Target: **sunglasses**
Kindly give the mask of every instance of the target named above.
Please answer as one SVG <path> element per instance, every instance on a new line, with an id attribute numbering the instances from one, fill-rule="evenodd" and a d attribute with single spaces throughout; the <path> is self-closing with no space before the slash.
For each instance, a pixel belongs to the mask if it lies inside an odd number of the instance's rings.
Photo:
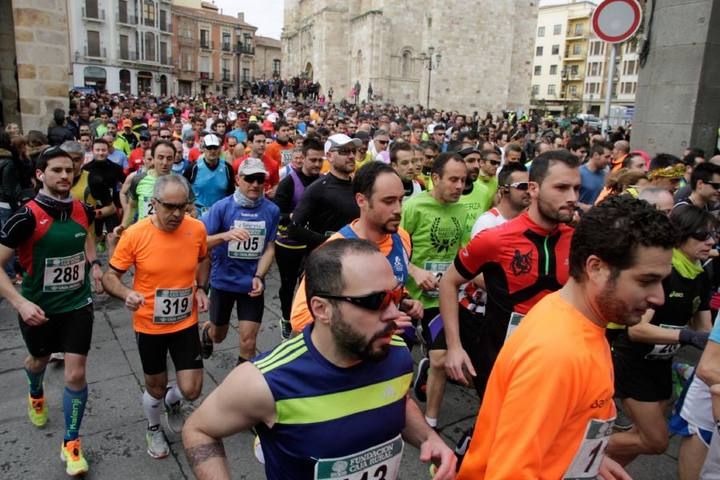
<path id="1" fill-rule="evenodd" d="M 720 190 L 720 182 L 705 182 L 710 185 L 716 190 Z"/>
<path id="2" fill-rule="evenodd" d="M 497 160 L 492 160 L 488 159 L 487 162 L 494 166 L 498 166 L 501 165 L 501 161 Z"/>
<path id="3" fill-rule="evenodd" d="M 173 137 L 169 135 L 162 135 L 164 136 L 160 136 L 159 138 L 164 139 L 170 139 Z"/>
<path id="4" fill-rule="evenodd" d="M 206 146 L 205 148 L 208 150 L 215 151 L 213 150 L 218 150 L 221 148 L 218 146 Z"/>
<path id="5" fill-rule="evenodd" d="M 399 308 L 404 295 L 403 285 L 399 285 L 392 290 L 387 290 L 378 292 L 374 292 L 364 296 L 342 296 L 318 293 L 317 296 L 323 298 L 344 301 L 361 308 L 372 311 L 380 311 L 386 309 L 392 304 Z"/>
<path id="6" fill-rule="evenodd" d="M 335 150 L 339 155 L 350 156 L 350 155 L 354 155 L 357 153 L 357 149 L 353 148 L 342 148 L 344 149 L 339 149 Z"/>
<path id="7" fill-rule="evenodd" d="M 509 184 L 505 186 L 509 188 L 514 188 L 521 191 L 527 191 L 529 188 L 529 182 L 517 182 Z"/>
<path id="8" fill-rule="evenodd" d="M 690 233 L 690 237 L 698 241 L 702 242 L 706 241 L 710 239 L 716 239 L 718 235 L 719 234 L 715 231 L 698 231 L 691 234 Z"/>
<path id="9" fill-rule="evenodd" d="M 425 154 L 424 156 L 426 159 L 433 160 L 435 159 L 435 155 L 431 155 Z"/>
<path id="10" fill-rule="evenodd" d="M 188 203 L 188 202 L 177 204 L 165 202 L 162 201 L 156 197 L 154 197 L 154 200 L 164 208 L 170 211 L 183 210 L 187 207 Z"/>
<path id="11" fill-rule="evenodd" d="M 389 142 L 389 140 L 374 140 L 374 142 L 381 144 L 388 144 Z"/>
<path id="12" fill-rule="evenodd" d="M 243 180 L 249 184 L 251 184 L 255 183 L 261 185 L 265 183 L 265 179 L 266 179 L 265 175 L 259 174 L 255 174 L 257 175 L 247 175 L 243 177 L 242 176 Z"/>

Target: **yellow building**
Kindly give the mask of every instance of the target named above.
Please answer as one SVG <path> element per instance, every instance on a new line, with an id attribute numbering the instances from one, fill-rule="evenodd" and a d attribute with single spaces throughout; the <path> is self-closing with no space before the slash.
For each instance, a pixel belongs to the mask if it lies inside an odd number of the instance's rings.
<path id="1" fill-rule="evenodd" d="M 566 113 L 579 113 L 583 95 L 583 89 L 590 32 L 590 12 L 584 11 L 570 12 L 567 21 L 562 76 L 562 81 L 560 91 L 560 97 L 565 100 L 566 108 Z"/>

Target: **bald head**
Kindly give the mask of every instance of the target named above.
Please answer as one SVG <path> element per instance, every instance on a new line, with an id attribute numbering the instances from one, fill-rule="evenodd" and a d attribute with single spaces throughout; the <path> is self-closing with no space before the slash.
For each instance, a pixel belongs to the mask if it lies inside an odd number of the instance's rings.
<path id="1" fill-rule="evenodd" d="M 614 143 L 614 149 L 619 152 L 623 154 L 627 154 L 630 150 L 629 142 L 624 140 L 619 140 Z"/>

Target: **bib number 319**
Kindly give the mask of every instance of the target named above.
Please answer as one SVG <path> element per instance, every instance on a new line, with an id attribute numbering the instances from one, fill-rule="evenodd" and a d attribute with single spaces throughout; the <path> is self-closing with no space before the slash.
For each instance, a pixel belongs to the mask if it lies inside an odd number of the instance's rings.
<path id="1" fill-rule="evenodd" d="M 154 307 L 153 323 L 158 324 L 165 324 L 176 323 L 191 316 L 193 305 L 192 297 L 193 293 L 192 287 L 181 289 L 157 289 L 155 294 Z"/>
<path id="2" fill-rule="evenodd" d="M 574 480 L 595 479 L 598 475 L 600 466 L 605 455 L 605 450 L 607 446 L 612 429 L 614 419 L 606 421 L 594 419 L 590 419 L 581 444 L 569 468 L 562 480 Z"/>

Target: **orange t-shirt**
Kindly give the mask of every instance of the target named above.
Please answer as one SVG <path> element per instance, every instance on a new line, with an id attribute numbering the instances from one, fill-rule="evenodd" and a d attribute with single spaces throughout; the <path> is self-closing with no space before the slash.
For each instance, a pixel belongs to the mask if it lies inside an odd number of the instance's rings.
<path id="1" fill-rule="evenodd" d="M 289 142 L 284 146 L 275 141 L 266 147 L 265 154 L 271 159 L 280 167 L 284 166 L 290 163 L 291 157 L 291 153 L 294 146 L 293 144 Z M 283 156 L 287 156 L 286 161 L 283 161 Z"/>
<path id="2" fill-rule="evenodd" d="M 291 324 L 294 332 L 300 332 L 304 327 L 313 322 L 313 318 L 308 308 L 305 289 L 305 282 L 303 277 L 297 290 L 294 297 L 291 309 Z M 412 244 L 409 234 L 403 229 L 399 227 L 398 232 L 408 258 L 411 258 Z M 392 236 L 388 233 L 381 242 L 377 245 L 383 255 L 387 256 L 392 249 L 393 243 Z M 327 239 L 326 242 L 341 238 L 345 238 L 340 233 L 336 232 Z M 353 230 L 357 233 L 355 226 L 358 220 L 354 220 L 350 225 Z"/>
<path id="3" fill-rule="evenodd" d="M 604 328 L 593 323 L 554 292 L 545 297 L 533 307 L 501 349 L 489 379 L 472 440 L 458 475 L 457 480 L 523 479 L 544 480 L 567 478 L 582 478 L 599 468 L 615 416 L 613 366 Z"/>
<path id="4" fill-rule="evenodd" d="M 121 237 L 110 263 L 111 267 L 119 271 L 127 271 L 131 266 L 135 266 L 133 289 L 145 297 L 145 303 L 133 314 L 133 327 L 136 332 L 151 334 L 163 334 L 176 332 L 189 327 L 198 321 L 197 304 L 195 300 L 196 273 L 199 261 L 207 255 L 206 229 L 202 222 L 186 215 L 177 230 L 171 233 L 159 229 L 152 222 L 151 217 L 141 220 L 127 229 Z M 159 301 L 156 308 L 156 296 Z"/>

